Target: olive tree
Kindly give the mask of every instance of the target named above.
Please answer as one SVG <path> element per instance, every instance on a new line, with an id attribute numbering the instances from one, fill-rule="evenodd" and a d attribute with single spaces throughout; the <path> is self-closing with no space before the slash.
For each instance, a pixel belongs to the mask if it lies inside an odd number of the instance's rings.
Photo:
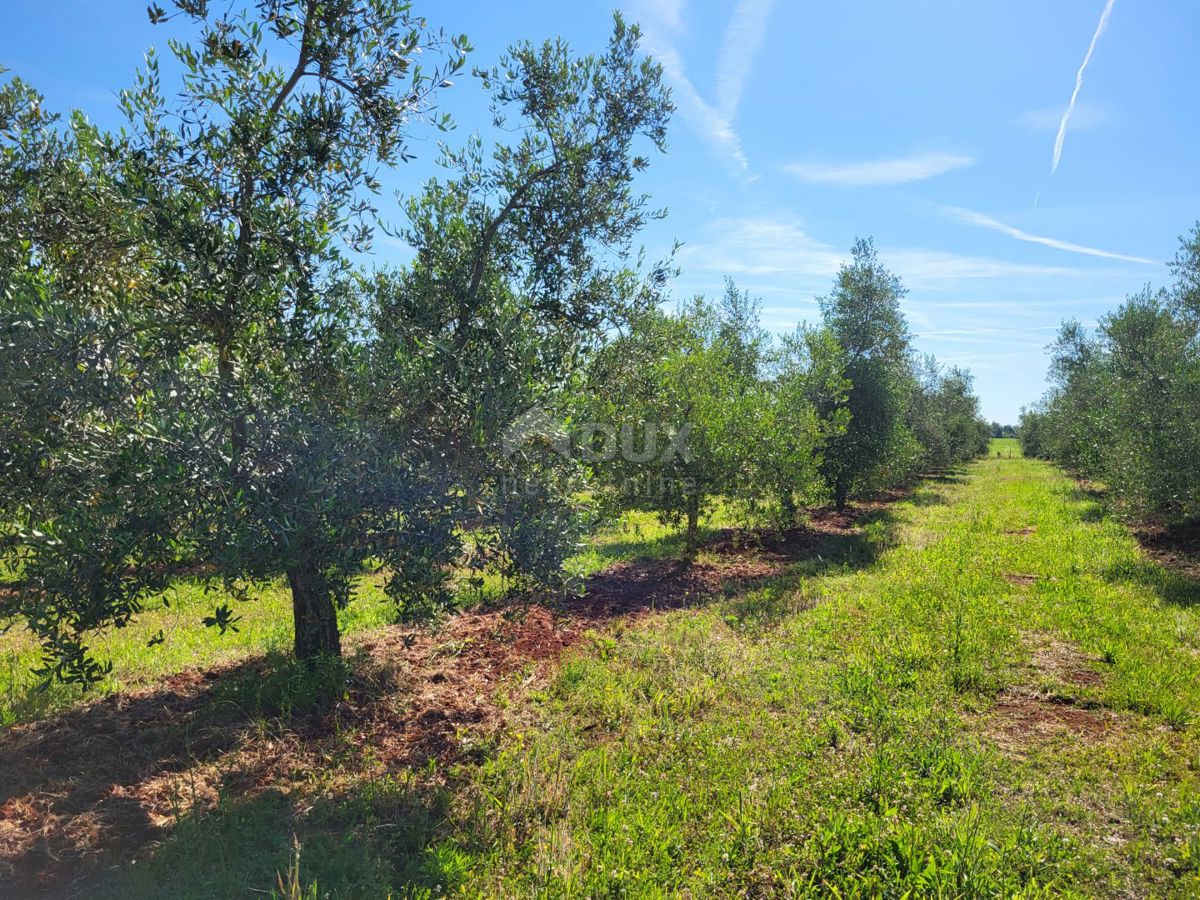
<path id="1" fill-rule="evenodd" d="M 1181 251 L 1171 266 L 1175 284 L 1161 291 L 1143 290 L 1104 318 L 1091 334 L 1076 322 L 1064 322 L 1052 348 L 1051 387 L 1037 410 L 1022 417 L 1022 440 L 1025 447 L 1106 484 L 1121 507 L 1136 515 L 1169 521 L 1186 521 L 1200 517 L 1200 432 L 1195 411 L 1200 407 L 1200 321 L 1196 293 L 1200 278 L 1200 233 L 1194 230 L 1181 241 Z"/>
<path id="2" fill-rule="evenodd" d="M 910 335 L 900 302 L 906 292 L 899 278 L 883 266 L 871 240 L 859 239 L 852 248 L 850 261 L 839 269 L 832 292 L 818 301 L 826 324 L 845 356 L 844 376 L 850 384 L 846 401 L 830 404 L 822 411 L 826 416 L 843 407 L 850 418 L 844 431 L 832 436 L 824 453 L 823 473 L 838 508 L 843 508 L 850 497 L 879 486 L 898 482 L 910 472 L 920 449 L 904 421 L 911 376 L 909 365 Z"/>
<path id="3" fill-rule="evenodd" d="M 87 632 L 128 623 L 182 561 L 200 561 L 203 573 L 243 596 L 254 580 L 284 575 L 292 591 L 297 656 L 340 653 L 337 613 L 365 559 L 382 557 L 396 598 L 428 595 L 461 549 L 454 536 L 480 516 L 494 440 L 509 413 L 543 386 L 567 380 L 581 346 L 637 294 L 636 279 L 595 248 L 629 240 L 647 213 L 629 183 L 646 161 L 631 149 L 639 136 L 661 146 L 669 106 L 658 69 L 637 55 L 637 32 L 618 20 L 608 52 L 576 59 L 561 42 L 519 48 L 483 81 L 519 141 L 496 147 L 489 163 L 479 142 L 456 156 L 457 178 L 433 185 L 409 208 L 415 260 L 404 272 L 362 275 L 351 268 L 347 250 L 370 244 L 377 167 L 407 159 L 406 135 L 468 50 L 465 38 L 432 34 L 406 3 L 261 0 L 250 13 L 212 13 L 205 2 L 178 0 L 176 13 L 197 23 L 198 43 L 170 45 L 185 70 L 178 98 L 165 100 L 153 56 L 135 89 L 122 96 L 131 126 L 119 136 L 102 134 L 78 117 L 65 131 L 37 118 L 29 95 L 1 106 L 24 109 L 5 132 L 2 183 L 4 328 L 0 392 L 3 438 L 5 561 L 23 572 L 19 609 L 47 648 L 43 674 L 87 683 L 104 671 L 86 653 Z M 527 547 L 519 505 L 487 515 L 511 548 Z M 224 604 L 207 621 L 224 630 L 237 618 Z M 535 481 L 546 492 L 566 487 L 557 475 Z M 284 69 L 270 63 L 286 48 L 294 61 Z M 512 372 L 536 386 L 513 389 Z M 513 565 L 540 563 L 509 551 Z"/>
<path id="4" fill-rule="evenodd" d="M 604 346 L 593 362 L 585 409 L 595 428 L 616 441 L 606 448 L 584 446 L 601 483 L 619 507 L 655 510 L 666 522 L 684 522 L 688 552 L 697 548 L 699 518 L 717 495 L 738 496 L 751 477 L 757 425 L 766 399 L 758 376 L 765 337 L 759 330 L 754 304 L 730 283 L 721 302 L 715 305 L 698 296 L 672 313 L 651 308 L 635 318 L 628 329 Z"/>
<path id="5" fill-rule="evenodd" d="M 748 447 L 754 468 L 746 490 L 773 500 L 781 526 L 795 526 L 800 508 L 824 501 L 828 488 L 821 474 L 827 445 L 844 434 L 850 417 L 845 405 L 850 385 L 845 376 L 845 357 L 829 329 L 798 325 L 793 333 L 784 335 L 779 348 L 775 351 L 765 385 L 761 424 Z"/>

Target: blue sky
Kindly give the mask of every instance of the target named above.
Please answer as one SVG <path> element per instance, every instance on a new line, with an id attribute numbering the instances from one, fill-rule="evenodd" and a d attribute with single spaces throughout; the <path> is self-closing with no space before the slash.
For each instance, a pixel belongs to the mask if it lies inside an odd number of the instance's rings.
<path id="1" fill-rule="evenodd" d="M 719 293 L 726 273 L 762 298 L 765 324 L 780 331 L 817 316 L 816 305 L 856 235 L 872 235 L 885 261 L 910 287 L 904 306 L 921 350 L 973 370 L 987 417 L 1009 422 L 1044 390 L 1045 346 L 1063 317 L 1092 322 L 1145 284 L 1165 284 L 1178 237 L 1200 217 L 1200 118 L 1200 5 L 1186 0 L 909 0 L 861 0 L 855 4 L 757 0 L 626 0 L 624 12 L 644 25 L 648 48 L 665 63 L 678 107 L 666 156 L 656 158 L 642 185 L 671 214 L 643 236 L 652 258 L 681 240 L 676 294 Z M 147 24 L 143 3 L 59 0 L 41 4 L 6 4 L 0 31 L 0 62 L 44 92 L 51 109 L 80 108 L 100 124 L 117 125 L 116 92 L 130 83 L 146 46 L 164 47 L 177 28 Z M 562 35 L 581 50 L 599 49 L 610 29 L 611 2 L 416 2 L 433 24 L 471 36 L 476 65 L 491 63 L 514 40 Z M 487 121 L 485 101 L 473 79 L 464 76 L 441 100 L 460 124 L 454 143 Z M 388 187 L 409 194 L 433 172 L 438 138 L 419 129 L 414 145 L 419 159 L 388 176 Z M 1056 143 L 1085 58 L 1087 62 L 1054 166 Z M 379 243 L 380 260 L 402 259 L 403 249 Z"/>

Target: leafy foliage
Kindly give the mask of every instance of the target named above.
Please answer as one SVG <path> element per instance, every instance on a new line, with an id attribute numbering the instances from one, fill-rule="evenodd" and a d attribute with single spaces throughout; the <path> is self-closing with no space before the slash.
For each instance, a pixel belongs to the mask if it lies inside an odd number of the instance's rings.
<path id="1" fill-rule="evenodd" d="M 1155 293 L 1148 288 L 1102 319 L 1092 335 L 1076 322 L 1064 322 L 1053 350 L 1050 390 L 1039 407 L 1022 416 L 1022 446 L 1026 453 L 1052 459 L 1107 485 L 1120 505 L 1135 515 L 1171 521 L 1186 521 L 1200 517 L 1200 424 L 1195 411 L 1200 408 L 1200 318 L 1197 314 L 1196 287 L 1200 279 L 1200 230 L 1187 235 L 1172 268 L 1176 284 Z"/>
<path id="2" fill-rule="evenodd" d="M 852 496 L 903 480 L 912 469 L 919 449 L 904 422 L 910 335 L 899 303 L 906 292 L 899 278 L 882 266 L 872 241 L 859 239 L 852 248 L 852 260 L 839 270 L 832 293 L 818 300 L 826 324 L 845 355 L 844 375 L 851 386 L 844 407 L 850 419 L 845 431 L 831 440 L 824 458 L 823 472 L 839 509 Z"/>
<path id="3" fill-rule="evenodd" d="M 261 2 L 252 13 L 211 13 L 206 3 L 180 2 L 176 14 L 196 21 L 198 44 L 170 43 L 184 71 L 179 99 L 165 101 L 154 56 L 122 101 L 131 127 L 117 136 L 101 133 L 77 115 L 64 130 L 41 113 L 38 97 L 17 81 L 4 89 L 0 271 L 5 303 L 0 429 L 3 433 L 5 562 L 23 574 L 19 608 L 47 649 L 42 675 L 89 683 L 104 673 L 85 651 L 88 631 L 129 623 L 148 594 L 193 560 L 240 597 L 258 580 L 285 574 L 293 596 L 297 657 L 339 653 L 337 607 L 349 601 L 351 581 L 368 561 L 387 567 L 390 593 L 407 608 L 443 599 L 449 567 L 462 560 L 468 528 L 513 570 L 536 579 L 552 577 L 571 546 L 575 473 L 522 458 L 500 460 L 498 435 L 517 410 L 562 391 L 589 341 L 646 299 L 645 281 L 623 267 L 621 254 L 650 212 L 630 184 L 647 161 L 633 151 L 638 140 L 661 146 L 670 109 L 658 67 L 638 56 L 638 32 L 618 19 L 606 53 L 577 59 L 562 42 L 516 48 L 497 69 L 478 73 L 494 96 L 496 117 L 521 137 L 486 157 L 479 142 L 446 156 L 457 177 L 432 184 L 408 209 L 415 260 L 405 271 L 364 274 L 352 270 L 345 249 L 367 246 L 375 220 L 373 167 L 404 161 L 409 128 L 431 115 L 432 97 L 463 64 L 468 41 L 433 32 L 401 2 Z M 208 618 L 220 630 L 235 627 L 236 615 L 226 606 Z M 274 66 L 282 48 L 291 48 L 293 68 Z"/>
<path id="4" fill-rule="evenodd" d="M 377 567 L 401 616 L 428 613 L 490 571 L 517 585 L 557 585 L 593 518 L 592 497 L 686 523 L 686 547 L 696 551 L 700 518 L 718 497 L 791 526 L 804 506 L 847 500 L 979 453 L 983 434 L 969 373 L 913 363 L 899 279 L 882 266 L 870 241 L 859 241 L 822 308 L 826 324 L 774 340 L 760 325 L 758 304 L 731 282 L 717 304 L 700 298 L 664 313 L 668 266 L 630 263 L 640 228 L 661 214 L 634 187 L 648 148 L 663 149 L 671 106 L 659 66 L 639 53 L 639 32 L 617 16 L 606 51 L 577 57 L 563 41 L 520 45 L 476 77 L 491 96 L 495 133 L 512 137 L 493 146 L 476 137 L 442 152 L 446 173 L 403 202 L 406 223 L 394 229 L 379 220 L 377 170 L 409 159 L 408 140 L 418 124 L 449 128 L 432 103 L 465 64 L 468 39 L 436 32 L 398 0 L 260 0 L 247 10 L 176 0 L 171 11 L 151 4 L 152 22 L 190 21 L 197 41 L 168 43 L 183 72 L 177 97 L 166 99 L 155 54 L 121 100 L 129 127 L 107 134 L 76 113 L 65 124 L 44 113 L 39 96 L 16 78 L 0 89 L 0 284 L 4 297 L 0 378 L 1 564 L 20 576 L 16 608 L 45 647 L 41 676 L 91 685 L 106 674 L 86 649 L 90 633 L 129 624 L 183 569 L 243 600 L 269 579 L 285 579 L 292 598 L 296 657 L 340 654 L 339 614 L 364 570 Z M 399 269 L 366 270 L 353 261 L 380 227 L 413 248 L 412 262 Z M 221 634 L 236 632 L 242 617 L 224 597 L 203 623 Z M 532 422 L 560 423 L 578 442 L 521 431 Z"/>

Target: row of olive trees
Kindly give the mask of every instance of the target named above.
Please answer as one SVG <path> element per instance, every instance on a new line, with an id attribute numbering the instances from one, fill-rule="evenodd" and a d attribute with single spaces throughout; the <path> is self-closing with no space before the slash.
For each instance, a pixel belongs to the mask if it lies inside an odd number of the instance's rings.
<path id="1" fill-rule="evenodd" d="M 695 550 L 699 517 L 717 496 L 770 512 L 781 526 L 795 525 L 800 508 L 831 501 L 841 509 L 851 499 L 905 482 L 919 471 L 945 468 L 985 451 L 991 427 L 981 419 L 969 372 L 941 369 L 932 358 L 915 358 L 900 302 L 905 292 L 899 280 L 881 264 L 870 241 L 857 242 L 830 295 L 819 300 L 824 322 L 815 327 L 803 326 L 776 343 L 760 326 L 757 305 L 731 282 L 717 305 L 699 298 L 671 313 L 649 309 L 595 355 L 580 415 L 607 424 L 606 433 L 621 439 L 593 462 L 600 483 L 619 506 L 655 510 L 666 519 L 685 522 L 688 548 Z"/>
<path id="2" fill-rule="evenodd" d="M 338 614 L 365 565 L 380 567 L 401 612 L 444 601 L 454 573 L 479 566 L 553 584 L 581 537 L 589 475 L 610 486 L 623 473 L 677 475 L 651 504 L 688 521 L 692 542 L 703 506 L 717 494 L 777 505 L 783 517 L 828 495 L 837 503 L 970 455 L 974 403 L 967 374 L 914 363 L 899 303 L 903 289 L 862 242 L 822 307 L 826 323 L 773 344 L 759 329 L 754 304 L 733 289 L 717 307 L 699 302 L 672 316 L 659 311 L 666 270 L 627 267 L 631 243 L 653 212 L 633 185 L 647 149 L 663 148 L 671 106 L 660 68 L 638 52 L 638 32 L 618 18 L 604 53 L 577 57 L 561 42 L 516 47 L 496 68 L 476 73 L 492 96 L 496 131 L 511 143 L 444 151 L 448 174 L 405 203 L 408 224 L 395 231 L 414 251 L 403 269 L 364 271 L 351 252 L 368 246 L 376 224 L 377 168 L 405 162 L 411 129 L 438 120 L 432 105 L 469 50 L 466 38 L 436 34 L 400 0 L 269 0 L 242 11 L 176 0 L 175 11 L 199 38 L 170 44 L 184 75 L 178 94 L 164 94 L 154 56 L 121 102 L 128 122 L 120 132 L 104 132 L 79 115 L 60 121 L 16 78 L 0 88 L 0 564 L 17 578 L 13 608 L 44 645 L 42 676 L 89 684 L 106 671 L 87 651 L 92 633 L 128 624 L 183 566 L 243 597 L 261 580 L 284 577 L 292 592 L 295 654 L 304 659 L 340 653 Z M 620 425 L 663 424 L 662 448 L 650 471 L 643 452 L 599 461 L 512 438 L 514 424 L 535 409 L 549 421 L 583 413 Z M 235 609 L 222 602 L 205 621 L 219 630 L 237 626 Z"/>
<path id="3" fill-rule="evenodd" d="M 492 97 L 498 132 L 513 138 L 489 153 L 478 140 L 445 155 L 450 178 L 434 181 L 406 206 L 413 262 L 399 271 L 361 272 L 349 252 L 367 246 L 375 222 L 376 168 L 406 161 L 409 132 L 419 123 L 446 124 L 432 114 L 435 95 L 464 64 L 467 38 L 438 35 L 399 0 L 272 0 L 241 10 L 178 0 L 174 15 L 200 36 L 194 43 L 171 42 L 184 77 L 178 94 L 164 95 L 154 56 L 121 102 L 128 121 L 122 132 L 102 132 L 79 113 L 64 123 L 48 115 L 35 91 L 13 78 L 0 91 L 0 567 L 18 574 L 15 608 L 44 646 L 43 676 L 88 684 L 106 671 L 88 652 L 89 634 L 129 623 L 186 562 L 243 597 L 257 580 L 284 576 L 293 594 L 294 650 L 301 659 L 341 653 L 337 615 L 364 564 L 382 566 L 401 609 L 441 598 L 451 570 L 466 558 L 552 581 L 572 547 L 580 466 L 571 460 L 502 454 L 502 431 L 518 413 L 568 390 L 589 348 L 653 299 L 662 274 L 637 275 L 621 262 L 651 211 L 632 183 L 646 163 L 640 147 L 661 148 L 671 107 L 659 67 L 638 53 L 638 31 L 617 18 L 607 50 L 577 57 L 561 42 L 518 46 L 494 69 L 476 72 Z M 206 621 L 222 630 L 235 624 L 235 611 L 223 602 Z M 515 468 L 524 489 L 508 489 Z"/>
<path id="4" fill-rule="evenodd" d="M 1052 349 L 1051 388 L 1040 404 L 1022 414 L 1021 439 L 1025 454 L 1051 459 L 1106 485 L 1118 503 L 1132 514 L 1175 523 L 1200 518 L 1200 229 L 1199 225 L 1182 242 L 1182 248 L 1171 267 L 1175 284 L 1156 292 L 1147 289 L 1130 297 L 1120 308 L 1101 319 L 1095 333 L 1089 333 L 1077 322 L 1065 322 Z"/>

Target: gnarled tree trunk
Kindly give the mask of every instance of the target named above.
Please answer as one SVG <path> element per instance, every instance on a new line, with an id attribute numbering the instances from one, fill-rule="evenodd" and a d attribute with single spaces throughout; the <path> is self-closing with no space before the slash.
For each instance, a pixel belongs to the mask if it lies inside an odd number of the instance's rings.
<path id="1" fill-rule="evenodd" d="M 700 509 L 699 496 L 694 496 L 688 500 L 686 515 L 686 552 L 689 557 L 694 556 L 698 548 L 698 524 Z"/>
<path id="2" fill-rule="evenodd" d="M 310 659 L 320 656 L 341 656 L 341 650 L 335 603 L 318 569 L 309 561 L 303 560 L 287 570 L 287 576 L 292 595 L 294 622 L 294 652 L 297 659 Z"/>

